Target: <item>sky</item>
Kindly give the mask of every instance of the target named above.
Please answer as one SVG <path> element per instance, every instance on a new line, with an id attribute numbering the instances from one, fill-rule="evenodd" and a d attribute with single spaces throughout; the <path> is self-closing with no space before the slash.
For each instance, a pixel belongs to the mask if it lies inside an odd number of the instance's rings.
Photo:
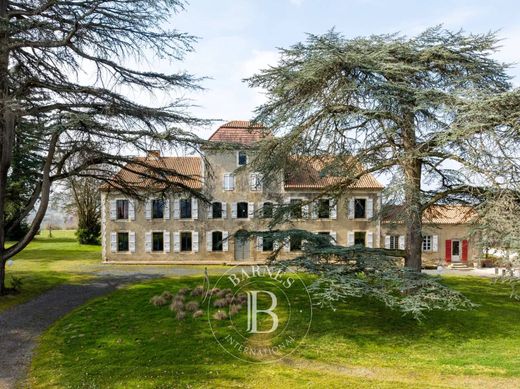
<path id="1" fill-rule="evenodd" d="M 496 56 L 502 62 L 520 62 L 520 0 L 473 1 L 455 0 L 428 1 L 424 0 L 254 0 L 192 0 L 184 11 L 174 16 L 171 21 L 173 28 L 198 36 L 194 52 L 189 53 L 182 64 L 157 63 L 160 70 L 183 69 L 198 76 L 209 78 L 201 83 L 205 91 L 185 95 L 196 107 L 191 108 L 192 113 L 205 119 L 238 120 L 248 120 L 254 116 L 254 109 L 266 99 L 262 91 L 249 88 L 243 79 L 270 65 L 276 65 L 278 58 L 278 48 L 289 46 L 306 39 L 306 33 L 321 34 L 333 28 L 349 37 L 399 32 L 405 35 L 416 35 L 429 27 L 441 24 L 451 30 L 463 29 L 468 32 L 477 33 L 496 31 L 502 39 L 501 50 Z M 516 66 L 509 72 L 515 77 L 514 84 L 520 87 L 520 67 Z M 218 125 L 197 130 L 199 136 L 208 137 Z"/>

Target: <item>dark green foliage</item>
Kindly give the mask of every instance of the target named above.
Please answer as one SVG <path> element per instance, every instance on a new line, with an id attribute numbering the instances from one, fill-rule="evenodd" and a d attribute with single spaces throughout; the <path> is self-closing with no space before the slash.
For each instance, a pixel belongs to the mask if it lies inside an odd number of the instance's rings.
<path id="1" fill-rule="evenodd" d="M 78 227 L 75 233 L 79 243 L 81 244 L 100 245 L 100 238 L 101 226 L 99 222 L 95 224 L 84 228 Z"/>

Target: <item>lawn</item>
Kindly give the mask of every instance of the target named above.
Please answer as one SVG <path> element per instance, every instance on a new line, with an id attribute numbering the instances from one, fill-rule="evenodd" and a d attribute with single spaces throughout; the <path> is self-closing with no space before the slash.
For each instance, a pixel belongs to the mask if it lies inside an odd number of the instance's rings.
<path id="1" fill-rule="evenodd" d="M 76 241 L 73 230 L 58 230 L 52 232 L 51 238 L 46 230 L 35 238 L 22 252 L 15 256 L 12 266 L 7 266 L 7 282 L 9 286 L 13 276 L 22 280 L 21 293 L 14 295 L 0 296 L 0 312 L 11 306 L 28 300 L 61 283 L 81 281 L 89 277 L 86 273 L 101 262 L 101 250 L 100 246 L 81 245 Z"/>
<path id="2" fill-rule="evenodd" d="M 205 318 L 177 320 L 167 307 L 155 307 L 148 303 L 151 296 L 167 290 L 176 291 L 183 286 L 192 287 L 201 283 L 201 279 L 185 277 L 156 280 L 131 286 L 84 305 L 59 321 L 43 335 L 32 364 L 29 385 L 36 388 L 58 387 L 89 388 L 254 387 L 334 387 L 377 388 L 489 387 L 520 388 L 520 333 L 519 329 L 520 303 L 508 299 L 509 289 L 501 285 L 495 285 L 489 280 L 470 277 L 446 277 L 443 281 L 462 292 L 481 306 L 470 312 L 432 313 L 421 323 L 387 310 L 377 303 L 355 299 L 339 306 L 337 310 L 315 308 L 311 329 L 302 346 L 288 357 L 276 364 L 252 364 L 239 361 L 222 350 L 213 337 Z M 294 288 L 292 298 L 305 298 L 302 288 Z M 294 329 L 292 335 L 297 337 L 303 334 L 305 326 Z M 229 326 L 225 320 L 222 324 L 224 332 Z"/>

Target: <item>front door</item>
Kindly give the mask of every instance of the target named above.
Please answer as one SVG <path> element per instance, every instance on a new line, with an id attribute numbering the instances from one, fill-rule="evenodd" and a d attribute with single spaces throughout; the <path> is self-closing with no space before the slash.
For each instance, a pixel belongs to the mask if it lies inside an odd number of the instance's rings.
<path id="1" fill-rule="evenodd" d="M 240 261 L 248 260 L 249 258 L 250 252 L 249 239 L 247 235 L 241 234 L 239 231 L 235 236 L 235 242 L 234 246 L 235 250 L 235 260 Z"/>
<path id="2" fill-rule="evenodd" d="M 455 262 L 460 262 L 461 258 L 461 241 L 459 240 L 452 240 L 452 261 Z"/>

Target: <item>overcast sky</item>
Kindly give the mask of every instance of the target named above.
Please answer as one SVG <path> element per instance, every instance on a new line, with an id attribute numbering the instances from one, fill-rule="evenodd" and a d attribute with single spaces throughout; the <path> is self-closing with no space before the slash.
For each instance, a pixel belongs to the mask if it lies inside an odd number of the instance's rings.
<path id="1" fill-rule="evenodd" d="M 196 75 L 211 77 L 202 84 L 207 90 L 189 96 L 198 107 L 191 111 L 200 117 L 227 120 L 241 119 L 246 120 L 252 117 L 254 108 L 264 100 L 261 91 L 251 89 L 241 80 L 270 64 L 276 64 L 278 56 L 277 48 L 291 45 L 305 39 L 305 33 L 321 34 L 334 27 L 348 37 L 398 32 L 412 36 L 431 26 L 442 24 L 447 28 L 456 30 L 461 28 L 469 32 L 485 32 L 498 29 L 503 41 L 499 59 L 506 62 L 520 62 L 520 0 L 473 1 L 455 0 L 439 0 L 435 1 L 417 0 L 254 0 L 192 0 L 185 10 L 173 19 L 173 25 L 178 29 L 198 36 L 200 40 L 195 47 L 195 52 L 188 55 L 181 67 Z M 516 67 L 510 71 L 515 77 L 515 84 L 520 85 L 520 68 Z M 215 126 L 201 130 L 200 136 L 208 136 Z"/>

